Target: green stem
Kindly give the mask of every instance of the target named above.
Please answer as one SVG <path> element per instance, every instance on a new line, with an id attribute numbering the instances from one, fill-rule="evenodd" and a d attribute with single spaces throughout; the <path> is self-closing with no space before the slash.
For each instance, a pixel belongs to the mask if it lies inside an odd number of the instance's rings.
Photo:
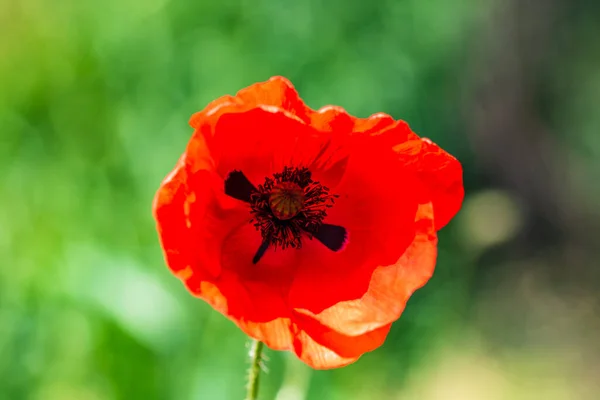
<path id="1" fill-rule="evenodd" d="M 255 400 L 258 398 L 259 380 L 260 370 L 261 368 L 262 352 L 264 345 L 261 341 L 253 340 L 251 346 L 250 354 L 251 364 L 249 371 L 248 378 L 248 382 L 246 398 L 245 400 Z"/>

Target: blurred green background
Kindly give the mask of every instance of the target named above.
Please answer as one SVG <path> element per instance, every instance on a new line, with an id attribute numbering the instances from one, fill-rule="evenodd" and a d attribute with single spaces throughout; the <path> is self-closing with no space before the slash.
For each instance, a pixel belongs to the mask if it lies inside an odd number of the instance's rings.
<path id="1" fill-rule="evenodd" d="M 191 134 L 187 118 L 215 98 L 278 74 L 290 78 L 310 107 L 336 104 L 361 117 L 382 111 L 409 122 L 417 133 L 431 138 L 462 160 L 467 194 L 461 214 L 440 233 L 440 258 L 432 281 L 412 298 L 406 311 L 393 328 L 385 345 L 347 368 L 321 372 L 312 371 L 286 353 L 268 352 L 269 375 L 264 375 L 260 399 L 293 400 L 349 399 L 572 400 L 600 398 L 599 204 L 600 142 L 600 2 L 592 0 L 409 0 L 255 1 L 113 0 L 103 1 L 0 0 L 0 400 L 243 399 L 246 349 L 244 335 L 230 322 L 190 295 L 165 267 L 151 215 L 151 202 L 158 185 L 177 160 Z"/>

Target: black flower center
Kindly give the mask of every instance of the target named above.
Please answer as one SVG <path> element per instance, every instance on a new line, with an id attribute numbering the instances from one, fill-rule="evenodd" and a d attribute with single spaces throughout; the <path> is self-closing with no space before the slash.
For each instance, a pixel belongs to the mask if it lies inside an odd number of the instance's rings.
<path id="1" fill-rule="evenodd" d="M 225 180 L 225 193 L 230 196 L 249 203 L 252 216 L 251 222 L 261 234 L 263 241 L 253 259 L 253 263 L 257 263 L 270 246 L 285 249 L 289 247 L 298 249 L 302 247 L 302 241 L 305 237 L 309 239 L 315 238 L 332 251 L 338 251 L 342 249 L 347 241 L 348 237 L 346 229 L 340 226 L 323 223 L 327 210 L 333 206 L 335 200 L 338 196 L 331 194 L 328 188 L 312 180 L 312 174 L 308 168 L 298 168 L 284 167 L 283 171 L 265 179 L 264 183 L 256 187 L 251 183 L 241 171 L 232 171 Z"/>

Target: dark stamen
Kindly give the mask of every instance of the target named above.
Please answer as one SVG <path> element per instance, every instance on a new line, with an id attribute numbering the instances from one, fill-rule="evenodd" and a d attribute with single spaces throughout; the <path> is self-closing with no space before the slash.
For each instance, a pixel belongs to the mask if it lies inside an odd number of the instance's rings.
<path id="1" fill-rule="evenodd" d="M 327 210 L 333 207 L 337 195 L 331 194 L 328 188 L 313 180 L 311 172 L 307 167 L 284 167 L 282 171 L 265 178 L 264 183 L 255 187 L 240 170 L 235 170 L 228 174 L 224 182 L 225 194 L 239 200 L 249 203 L 251 218 L 249 222 L 261 233 L 262 242 L 252 260 L 253 264 L 257 264 L 269 248 L 290 248 L 301 249 L 303 239 L 310 239 L 315 238 L 330 250 L 337 252 L 342 250 L 348 242 L 348 232 L 344 227 L 323 223 L 324 219 L 327 215 Z"/>
<path id="2" fill-rule="evenodd" d="M 241 171 L 235 170 L 228 174 L 225 180 L 224 185 L 225 194 L 226 194 L 236 199 L 249 203 L 251 198 L 251 194 L 257 190 L 254 186 L 246 177 Z"/>
<path id="3" fill-rule="evenodd" d="M 255 264 L 260 260 L 265 253 L 269 246 L 269 240 L 266 239 L 265 238 L 259 247 L 255 255 L 252 260 L 252 263 Z"/>
<path id="4" fill-rule="evenodd" d="M 345 228 L 340 226 L 323 223 L 320 226 L 317 231 L 313 236 L 328 248 L 335 252 L 339 251 L 344 248 L 348 241 L 348 233 Z"/>

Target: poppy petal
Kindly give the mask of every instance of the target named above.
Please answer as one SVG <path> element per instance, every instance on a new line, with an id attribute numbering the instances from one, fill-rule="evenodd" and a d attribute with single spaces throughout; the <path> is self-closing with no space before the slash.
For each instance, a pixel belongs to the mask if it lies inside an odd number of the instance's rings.
<path id="1" fill-rule="evenodd" d="M 433 202 L 436 230 L 443 228 L 460 209 L 464 195 L 462 167 L 458 160 L 427 138 L 421 138 L 412 131 L 405 121 L 397 121 L 376 135 L 391 145 L 398 156 L 400 162 L 417 176 L 423 187 L 420 203 Z"/>
<path id="2" fill-rule="evenodd" d="M 258 263 L 252 263 L 257 251 L 263 242 L 260 233 L 247 220 L 232 232 L 223 240 L 220 250 L 221 257 L 220 264 L 223 272 L 220 280 L 216 283 L 222 291 L 227 291 L 230 298 L 228 314 L 233 317 L 255 322 L 266 322 L 281 317 L 289 317 L 291 311 L 287 305 L 286 298 L 293 275 L 296 262 L 297 249 L 276 249 L 268 248 Z"/>
<path id="3" fill-rule="evenodd" d="M 287 79 L 281 76 L 275 76 L 266 81 L 254 84 L 238 92 L 236 97 L 246 104 L 253 107 L 260 106 L 271 106 L 279 108 L 286 111 L 305 122 L 308 120 L 307 115 L 310 109 L 305 104 L 302 100 L 291 82 Z"/>
<path id="4" fill-rule="evenodd" d="M 309 123 L 315 129 L 323 133 L 324 137 L 324 145 L 315 156 L 310 168 L 315 171 L 318 178 L 321 174 L 326 174 L 328 178 L 322 179 L 329 187 L 336 187 L 345 172 L 350 155 L 351 141 L 352 136 L 372 134 L 393 125 L 395 121 L 389 115 L 382 113 L 374 114 L 367 118 L 357 118 L 348 114 L 342 107 L 334 106 L 326 106 L 316 111 L 312 111 L 309 115 L 311 119 Z"/>
<path id="5" fill-rule="evenodd" d="M 328 132 L 342 132 L 347 136 L 349 132 L 354 135 L 361 134 L 369 134 L 380 131 L 396 123 L 392 117 L 384 113 L 376 113 L 367 118 L 358 118 L 350 115 L 344 108 L 337 106 L 325 106 L 318 110 L 314 111 L 310 114 L 310 125 L 319 131 Z"/>
<path id="6" fill-rule="evenodd" d="M 218 283 L 200 279 L 198 275 L 190 275 L 185 282 L 190 292 L 203 299 L 215 309 L 232 320 L 249 336 L 261 341 L 274 350 L 288 350 L 292 349 L 293 338 L 290 319 L 282 317 L 274 318 L 267 321 L 256 322 L 251 319 L 262 311 L 258 308 L 265 306 L 263 301 L 278 303 L 278 299 L 269 299 L 264 296 L 259 300 L 254 296 L 262 287 L 248 286 L 241 285 L 232 275 L 220 279 Z M 268 308 L 273 309 L 273 303 Z"/>
<path id="7" fill-rule="evenodd" d="M 458 160 L 428 139 L 422 138 L 421 152 L 419 153 L 420 161 L 417 165 L 417 172 L 420 179 L 429 190 L 434 210 L 436 231 L 442 229 L 454 216 L 460 210 L 464 196 L 463 178 L 462 167 Z"/>
<path id="8" fill-rule="evenodd" d="M 292 348 L 292 336 L 289 317 L 284 317 L 290 313 L 282 301 L 280 296 L 266 285 L 259 282 L 241 282 L 236 275 L 226 270 L 216 282 L 204 279 L 197 274 L 189 276 L 185 282 L 188 290 L 208 303 L 216 310 L 233 321 L 248 335 L 267 344 L 271 348 L 277 350 L 288 350 Z"/>
<path id="9" fill-rule="evenodd" d="M 382 345 L 391 327 L 391 323 L 354 335 L 350 335 L 339 332 L 326 325 L 309 315 L 298 311 L 293 312 L 293 321 L 297 324 L 299 328 L 305 331 L 316 341 L 334 351 L 338 354 L 344 357 L 355 357 L 373 350 Z"/>
<path id="10" fill-rule="evenodd" d="M 417 233 L 410 245 L 395 264 L 376 268 L 372 275 L 367 292 L 359 299 L 340 302 L 319 313 L 313 313 L 307 310 L 296 310 L 297 312 L 308 315 L 334 331 L 348 335 L 359 335 L 382 327 L 398 319 L 403 311 L 407 301 L 414 291 L 423 286 L 429 279 L 433 273 L 437 254 L 436 248 L 437 240 L 433 219 L 433 210 L 431 204 L 420 205 L 416 220 L 416 227 Z"/>
<path id="11" fill-rule="evenodd" d="M 376 141 L 361 139 L 351 157 L 342 181 L 334 190 L 340 195 L 324 222 L 344 227 L 349 233 L 348 243 L 342 252 L 333 252 L 318 242 L 308 240 L 299 256 L 299 263 L 289 295 L 290 305 L 294 308 L 307 309 L 314 313 L 318 313 L 340 301 L 361 298 L 367 291 L 371 275 L 377 266 L 393 264 L 397 261 L 414 238 L 415 232 L 414 228 L 418 194 L 420 187 L 411 173 L 407 173 L 391 149 L 382 149 Z"/>
<path id="12" fill-rule="evenodd" d="M 298 358 L 311 367 L 315 369 L 331 369 L 346 366 L 358 360 L 360 356 L 350 357 L 343 357 L 324 345 L 317 343 L 306 331 L 299 331 L 294 338 L 294 345 L 293 349 Z"/>
<path id="13" fill-rule="evenodd" d="M 241 320 L 236 322 L 239 327 L 249 336 L 263 342 L 270 348 L 274 350 L 291 350 L 293 346 L 294 337 L 292 333 L 292 324 L 289 318 L 278 318 L 268 322 L 258 323 L 246 320 Z"/>
<path id="14" fill-rule="evenodd" d="M 277 109 L 255 108 L 244 112 L 223 114 L 214 128 L 214 135 L 208 144 L 214 159 L 216 171 L 225 179 L 233 170 L 241 171 L 253 185 L 263 184 L 264 179 L 290 165 L 304 165 L 310 162 L 312 154 L 321 146 L 323 139 L 319 138 L 315 130 L 281 110 Z"/>
<path id="15" fill-rule="evenodd" d="M 187 156 L 182 157 L 173 171 L 163 182 L 155 197 L 153 208 L 159 234 L 168 266 L 176 274 L 189 268 L 194 272 L 216 276 L 220 273 L 218 260 L 220 256 L 219 250 L 220 244 L 229 231 L 239 224 L 240 218 L 247 220 L 247 212 L 239 207 L 236 201 L 224 195 L 222 188 L 222 181 L 211 169 L 208 155 L 205 148 L 204 157 L 197 157 L 193 165 L 197 172 L 191 172 L 191 162 Z"/>
<path id="16" fill-rule="evenodd" d="M 181 158 L 176 167 L 165 179 L 155 197 L 153 208 L 155 217 L 157 221 L 157 228 L 167 264 L 176 275 L 188 270 L 188 266 L 193 256 L 191 249 L 188 221 L 184 212 L 184 206 L 187 196 L 184 190 L 187 175 L 184 166 L 184 162 Z"/>
<path id="17" fill-rule="evenodd" d="M 234 96 L 224 96 L 212 102 L 201 111 L 194 114 L 190 119 L 189 125 L 198 130 L 202 130 L 206 133 L 210 133 L 210 125 L 213 125 L 223 114 L 230 113 L 243 112 L 254 108 L 267 107 L 274 107 L 290 114 L 304 122 L 310 122 L 308 115 L 312 110 L 306 106 L 298 94 L 291 82 L 285 78 L 280 76 L 275 76 L 264 82 L 259 82 L 241 90 Z"/>
<path id="18" fill-rule="evenodd" d="M 249 106 L 244 106 L 240 99 L 232 96 L 226 95 L 215 100 L 210 103 L 201 111 L 194 113 L 189 120 L 189 124 L 192 128 L 200 130 L 210 128 L 210 126 L 214 124 L 223 113 L 236 109 L 244 110 L 249 108 Z"/>
<path id="19" fill-rule="evenodd" d="M 344 366 L 353 363 L 365 353 L 374 350 L 383 344 L 391 328 L 391 324 L 358 336 L 348 336 L 340 334 L 321 324 L 307 316 L 295 314 L 294 321 L 299 329 L 294 336 L 294 351 L 299 358 L 314 369 L 330 369 Z"/>

